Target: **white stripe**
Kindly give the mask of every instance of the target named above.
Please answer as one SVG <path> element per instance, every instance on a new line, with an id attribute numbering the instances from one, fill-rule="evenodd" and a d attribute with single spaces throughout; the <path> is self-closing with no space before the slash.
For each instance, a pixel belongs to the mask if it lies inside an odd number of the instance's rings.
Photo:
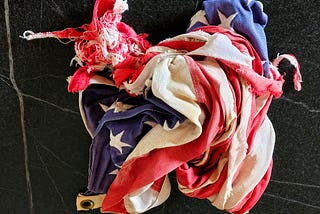
<path id="1" fill-rule="evenodd" d="M 171 188 L 170 182 L 168 177 L 167 175 L 162 186 L 160 192 L 157 191 L 151 188 L 151 187 L 153 183 L 152 183 L 141 188 L 130 194 L 125 196 L 124 200 L 124 204 L 126 209 L 128 213 L 142 213 L 147 211 L 148 210 L 160 205 L 161 204 L 168 198 L 170 194 Z"/>
<path id="2" fill-rule="evenodd" d="M 154 74 L 152 78 L 152 90 L 155 96 L 162 100 L 174 109 L 182 114 L 198 126 L 201 127 L 200 118 L 202 113 L 200 107 L 197 103 L 197 99 L 190 72 L 188 64 L 183 56 L 179 55 L 173 57 L 166 57 L 161 60 L 155 65 L 154 70 Z"/>
<path id="3" fill-rule="evenodd" d="M 251 66 L 251 63 L 253 59 L 252 57 L 245 53 L 240 52 L 240 50 L 234 46 L 229 38 L 225 35 L 218 33 L 216 33 L 212 35 L 211 34 L 204 46 L 201 47 L 195 50 L 188 53 L 187 55 L 194 55 L 207 56 L 212 57 L 217 59 L 221 59 L 234 63 L 247 66 Z"/>
<path id="4" fill-rule="evenodd" d="M 177 146 L 185 144 L 199 137 L 202 131 L 202 124 L 204 120 L 204 115 L 200 107 L 197 103 L 196 96 L 188 65 L 183 56 L 175 54 L 160 54 L 151 60 L 150 60 L 141 74 L 143 78 L 139 79 L 139 83 L 128 85 L 132 90 L 141 89 L 143 82 L 142 80 L 150 78 L 150 74 L 152 74 L 152 90 L 155 96 L 162 100 L 175 110 L 187 117 L 186 120 L 173 130 L 169 130 L 159 125 L 157 125 L 150 130 L 141 140 L 130 155 L 128 156 L 127 160 L 146 154 L 155 149 Z"/>
<path id="5" fill-rule="evenodd" d="M 236 173 L 246 156 L 248 145 L 246 136 L 248 124 L 250 118 L 251 112 L 252 98 L 252 94 L 250 91 L 250 87 L 246 81 L 239 76 L 242 86 L 242 101 L 240 117 L 240 122 L 234 135 L 228 152 L 229 153 L 228 170 L 228 176 L 226 180 L 221 188 L 219 193 L 214 201 L 211 203 L 218 208 L 224 210 L 228 199 L 231 195 L 232 189 L 232 184 L 234 177 Z"/>
<path id="6" fill-rule="evenodd" d="M 237 205 L 247 194 L 253 190 L 263 177 L 268 169 L 271 162 L 275 143 L 275 134 L 273 126 L 268 117 L 266 117 L 263 123 L 260 128 L 257 132 L 255 137 L 253 146 L 251 151 L 242 163 L 237 179 L 232 183 L 233 187 L 230 198 L 228 200 L 225 206 L 225 209 L 231 209 Z"/>

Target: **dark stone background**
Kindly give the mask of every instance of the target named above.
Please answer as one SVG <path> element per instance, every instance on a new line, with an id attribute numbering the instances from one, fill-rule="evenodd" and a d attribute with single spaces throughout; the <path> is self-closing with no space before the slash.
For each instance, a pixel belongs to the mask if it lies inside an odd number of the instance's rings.
<path id="1" fill-rule="evenodd" d="M 5 0 L 0 3 L 0 175 L 0 213 L 9 214 L 71 214 L 76 213 L 74 200 L 78 190 L 86 185 L 88 154 L 90 139 L 84 128 L 77 108 L 77 95 L 68 93 L 65 78 L 73 73 L 74 67 L 69 68 L 69 63 L 74 54 L 73 45 L 64 45 L 53 39 L 39 40 L 28 42 L 18 37 L 26 30 L 41 31 L 55 30 L 90 22 L 94 0 L 31 0 L 27 1 L 17 0 Z M 274 168 L 271 182 L 260 201 L 250 213 L 257 214 L 320 214 L 320 157 L 319 152 L 320 144 L 320 92 L 319 87 L 320 79 L 320 15 L 319 11 L 320 1 L 302 0 L 291 1 L 287 0 L 278 0 L 270 1 L 264 0 L 265 11 L 269 16 L 270 20 L 266 30 L 268 41 L 270 57 L 275 57 L 277 53 L 294 53 L 300 61 L 303 75 L 303 90 L 296 94 L 288 85 L 282 98 L 273 102 L 269 114 L 277 133 L 277 139 L 274 156 Z M 131 25 L 139 32 L 148 32 L 153 43 L 165 38 L 184 32 L 189 18 L 196 12 L 201 1 L 193 0 L 129 0 L 130 11 L 125 13 L 124 20 Z M 178 191 L 172 174 L 173 191 L 166 203 L 148 212 L 152 214 L 159 213 L 188 213 L 192 214 L 225 213 L 214 208 L 205 200 L 187 198 Z M 33 212 L 30 211 L 30 192 L 26 183 L 31 184 L 32 192 Z M 98 213 L 96 210 L 85 213 Z M 30 173 L 26 174 L 26 165 Z M 10 48 L 8 38 L 12 44 Z"/>

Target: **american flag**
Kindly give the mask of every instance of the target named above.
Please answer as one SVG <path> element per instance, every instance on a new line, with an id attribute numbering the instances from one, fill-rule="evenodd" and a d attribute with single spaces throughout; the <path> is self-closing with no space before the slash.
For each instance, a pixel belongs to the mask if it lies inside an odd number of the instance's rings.
<path id="1" fill-rule="evenodd" d="M 118 172 L 129 155 L 134 149 L 139 141 L 157 125 L 167 130 L 171 130 L 178 126 L 185 121 L 185 116 L 174 110 L 149 92 L 148 98 L 130 96 L 125 90 L 120 91 L 115 87 L 104 85 L 97 85 L 93 84 L 82 93 L 82 101 L 86 123 L 90 125 L 93 137 L 93 141 L 90 149 L 89 178 L 88 190 L 87 194 L 105 193 L 114 179 Z M 96 117 L 98 111 L 101 117 Z M 102 91 L 107 93 L 100 93 Z"/>
<path id="2" fill-rule="evenodd" d="M 207 25 L 216 25 L 228 29 L 235 31 L 240 34 L 246 37 L 251 43 L 255 49 L 258 53 L 264 67 L 264 75 L 268 77 L 269 71 L 269 63 L 267 45 L 266 36 L 264 30 L 268 20 L 268 16 L 263 12 L 263 5 L 260 1 L 252 0 L 205 0 L 203 3 L 203 10 L 201 10 L 194 16 L 190 26 L 189 30 L 200 26 Z"/>
<path id="3" fill-rule="evenodd" d="M 277 69 L 278 62 L 286 58 L 295 65 L 296 71 L 295 82 L 299 91 L 301 78 L 297 61 L 292 55 L 283 55 L 276 59 L 273 64 L 269 62 L 264 28 L 267 22 L 267 17 L 260 2 L 253 0 L 205 0 L 201 11 L 195 14 L 186 33 L 163 41 L 153 47 L 146 41 L 146 35 L 139 35 L 129 26 L 121 22 L 121 13 L 128 7 L 124 0 L 96 0 L 92 24 L 80 27 L 81 31 L 72 28 L 60 31 L 34 34 L 28 31 L 24 36 L 28 39 L 49 37 L 74 39 L 76 43 L 76 60 L 81 66 L 69 81 L 69 91 L 80 91 L 79 106 L 84 123 L 93 140 L 90 149 L 89 173 L 87 190 L 77 196 L 77 209 L 84 210 L 102 207 L 101 212 L 126 213 L 142 213 L 164 202 L 170 194 L 170 184 L 167 174 L 175 170 L 180 191 L 188 196 L 208 200 L 217 208 L 234 213 L 246 213 L 254 206 L 264 192 L 270 178 L 272 166 L 272 156 L 275 140 L 275 134 L 272 124 L 266 115 L 273 97 L 280 98 L 284 81 Z"/>

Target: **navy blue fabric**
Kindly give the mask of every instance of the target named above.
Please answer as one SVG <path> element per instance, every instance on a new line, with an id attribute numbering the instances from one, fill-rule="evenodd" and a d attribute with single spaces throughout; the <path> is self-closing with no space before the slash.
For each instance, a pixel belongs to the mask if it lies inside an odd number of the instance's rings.
<path id="1" fill-rule="evenodd" d="M 150 91 L 147 97 L 140 96 L 134 97 L 128 95 L 125 91 L 111 86 L 99 85 L 92 85 L 83 92 L 83 107 L 86 113 L 87 119 L 95 127 L 93 140 L 90 148 L 88 188 L 87 195 L 105 193 L 116 176 L 113 172 L 116 170 L 120 170 L 123 163 L 141 139 L 152 127 L 147 123 L 159 124 L 163 127 L 165 123 L 169 128 L 173 128 L 178 123 L 182 123 L 186 118 L 181 114 L 156 97 Z M 132 105 L 132 107 L 124 111 L 117 112 L 114 108 L 109 108 L 105 113 L 102 109 L 99 103 L 106 105 L 110 107 L 114 102 L 120 102 L 126 105 Z M 121 151 L 109 144 L 111 140 L 110 133 L 114 136 L 121 135 L 121 141 L 129 146 L 121 147 Z"/>
<path id="2" fill-rule="evenodd" d="M 238 33 L 243 35 L 250 41 L 264 63 L 263 65 L 264 69 L 264 75 L 268 77 L 269 71 L 269 64 L 267 44 L 266 40 L 266 36 L 264 30 L 268 20 L 268 16 L 264 13 L 262 5 L 259 1 L 253 0 L 205 0 L 203 3 L 204 9 L 206 13 L 206 16 L 210 25 L 219 25 L 221 22 L 218 11 L 219 11 L 227 18 L 232 15 L 236 13 L 237 14 L 231 23 L 231 27 Z"/>

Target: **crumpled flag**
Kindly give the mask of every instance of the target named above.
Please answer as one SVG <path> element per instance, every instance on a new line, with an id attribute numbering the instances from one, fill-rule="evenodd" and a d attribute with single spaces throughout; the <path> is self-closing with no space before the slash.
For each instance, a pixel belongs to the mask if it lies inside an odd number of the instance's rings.
<path id="1" fill-rule="evenodd" d="M 84 124 L 93 140 L 90 149 L 88 184 L 86 191 L 79 193 L 77 199 L 77 210 L 101 208 L 101 212 L 124 213 L 142 213 L 163 203 L 170 195 L 170 183 L 167 174 L 175 170 L 180 191 L 188 196 L 208 200 L 217 208 L 233 213 L 247 213 L 257 202 L 263 193 L 270 179 L 272 167 L 272 157 L 275 140 L 275 134 L 272 124 L 266 114 L 273 97 L 281 97 L 284 78 L 278 71 L 277 66 L 283 59 L 287 59 L 295 68 L 294 81 L 296 90 L 301 90 L 301 77 L 299 64 L 293 55 L 280 55 L 271 64 L 268 59 L 265 36 L 263 29 L 267 21 L 260 2 L 254 0 L 250 1 L 208 0 L 204 1 L 204 10 L 199 11 L 191 20 L 187 33 L 165 40 L 154 46 L 148 44 L 145 34 L 139 35 L 130 27 L 121 21 L 121 13 L 128 8 L 124 0 L 97 0 L 95 4 L 92 23 L 75 29 L 71 28 L 61 31 L 38 33 L 28 31 L 23 35 L 27 39 L 32 39 L 48 37 L 63 39 L 69 38 L 75 41 L 76 60 L 81 67 L 75 73 L 69 82 L 69 91 L 79 91 L 79 107 Z"/>

